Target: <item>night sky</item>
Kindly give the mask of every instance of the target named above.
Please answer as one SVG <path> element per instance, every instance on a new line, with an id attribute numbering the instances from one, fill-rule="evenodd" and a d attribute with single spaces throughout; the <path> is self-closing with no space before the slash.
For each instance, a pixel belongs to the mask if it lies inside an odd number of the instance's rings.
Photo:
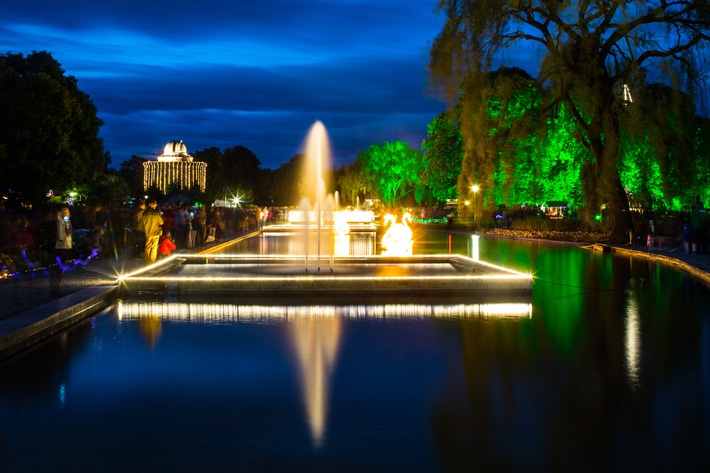
<path id="1" fill-rule="evenodd" d="M 326 125 L 336 166 L 353 162 L 357 153 L 372 144 L 401 139 L 419 150 L 430 121 L 447 106 L 429 85 L 427 66 L 430 46 L 444 20 L 435 10 L 436 0 L 255 0 L 242 1 L 124 0 L 117 2 L 35 0 L 31 2 L 4 2 L 0 19 L 0 51 L 25 54 L 46 49 L 71 76 L 77 77 L 79 88 L 92 98 L 104 123 L 100 133 L 116 167 L 134 155 L 155 158 L 168 140 L 183 139 L 190 153 L 213 146 L 223 148 L 241 145 L 253 150 L 265 168 L 275 169 L 301 150 L 307 131 L 317 119 Z"/>

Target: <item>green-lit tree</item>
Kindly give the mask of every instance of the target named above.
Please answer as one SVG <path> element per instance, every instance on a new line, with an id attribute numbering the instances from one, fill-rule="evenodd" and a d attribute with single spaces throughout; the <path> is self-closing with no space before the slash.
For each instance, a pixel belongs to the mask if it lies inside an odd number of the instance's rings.
<path id="1" fill-rule="evenodd" d="M 536 137 L 545 129 L 536 120 L 543 98 L 531 77 L 525 71 L 514 68 L 503 68 L 495 72 L 485 75 L 486 81 L 481 80 L 477 74 L 471 74 L 463 83 L 460 99 L 462 131 L 467 140 L 465 148 L 467 155 L 464 168 L 458 180 L 459 195 L 476 204 L 479 215 L 481 206 L 506 205 L 517 203 L 538 203 L 542 196 L 537 181 L 541 155 Z M 473 185 L 478 185 L 478 195 L 474 197 Z"/>
<path id="2" fill-rule="evenodd" d="M 457 199 L 457 181 L 461 173 L 461 165 L 463 158 L 463 145 L 460 127 L 460 112 L 457 106 L 436 116 L 432 122 L 428 125 L 427 136 L 422 145 L 423 151 L 423 162 L 421 178 L 421 182 L 430 189 L 433 197 L 440 202 Z"/>
<path id="3" fill-rule="evenodd" d="M 66 75 L 60 64 L 46 51 L 26 55 L 8 53 L 0 56 L 0 153 L 0 191 L 5 195 L 11 192 L 25 202 L 40 205 L 47 201 L 47 193 L 51 190 L 57 195 L 75 187 L 88 184 L 94 174 L 105 169 L 103 143 L 97 134 L 102 123 L 97 116 L 97 109 L 87 95 L 78 88 L 77 81 L 73 76 Z"/>
<path id="4" fill-rule="evenodd" d="M 381 144 L 374 144 L 358 155 L 357 159 L 362 161 L 363 169 L 371 184 L 371 188 L 379 193 L 384 205 L 388 207 L 393 207 L 407 194 L 414 191 L 422 168 L 422 152 L 412 148 L 406 143 L 401 141 L 394 141 Z"/>
<path id="5" fill-rule="evenodd" d="M 627 105 L 628 119 L 622 123 L 622 157 L 620 168 L 622 181 L 638 206 L 651 210 L 671 210 L 678 211 L 693 200 L 694 195 L 703 193 L 708 184 L 696 180 L 703 172 L 702 166 L 707 165 L 707 159 L 696 159 L 706 155 L 706 148 L 702 144 L 698 119 L 692 98 L 678 89 L 659 84 L 652 84 L 635 91 L 632 102 Z"/>
<path id="6" fill-rule="evenodd" d="M 542 204 L 548 201 L 563 201 L 576 208 L 582 207 L 584 203 L 581 187 L 583 164 L 593 159 L 589 150 L 580 141 L 575 138 L 577 127 L 576 121 L 564 103 L 558 103 L 553 111 L 545 117 L 544 127 L 538 135 L 537 148 L 540 155 L 536 170 L 536 177 L 532 185 L 534 188 L 531 203 Z"/>
<path id="7" fill-rule="evenodd" d="M 620 140 L 619 110 L 623 105 L 623 86 L 635 87 L 643 79 L 643 67 L 653 67 L 655 72 L 662 73 L 668 70 L 657 66 L 664 61 L 682 61 L 691 81 L 695 78 L 691 55 L 685 53 L 707 45 L 710 16 L 710 2 L 697 0 L 654 1 L 602 0 L 440 0 L 439 7 L 448 17 L 432 48 L 430 65 L 434 79 L 454 93 L 458 92 L 463 77 L 472 72 L 481 73 L 491 70 L 491 65 L 500 59 L 503 50 L 511 46 L 538 48 L 545 54 L 540 71 L 539 82 L 550 86 L 555 100 L 564 103 L 577 124 L 577 137 L 591 152 L 593 160 L 583 163 L 582 186 L 586 210 L 584 214 L 588 220 L 602 204 L 606 204 L 609 228 L 615 236 L 625 235 L 632 226 L 626 194 L 620 180 L 618 169 Z M 479 137 L 469 135 L 476 131 L 463 128 L 466 149 L 463 172 L 475 173 L 479 170 L 465 164 L 469 156 L 468 145 Z"/>

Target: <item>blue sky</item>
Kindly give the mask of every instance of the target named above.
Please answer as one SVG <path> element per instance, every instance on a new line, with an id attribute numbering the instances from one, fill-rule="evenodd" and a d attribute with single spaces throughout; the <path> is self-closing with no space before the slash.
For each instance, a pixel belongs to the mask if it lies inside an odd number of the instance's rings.
<path id="1" fill-rule="evenodd" d="M 168 140 L 183 139 L 191 153 L 212 146 L 223 148 L 241 145 L 255 152 L 263 166 L 274 169 L 302 150 L 305 134 L 317 119 L 324 123 L 328 131 L 335 165 L 351 164 L 358 152 L 377 142 L 402 140 L 419 149 L 429 124 L 447 105 L 430 87 L 427 67 L 430 46 L 445 20 L 435 9 L 438 0 L 207 0 L 188 2 L 181 0 L 122 0 L 117 2 L 34 0 L 30 2 L 5 2 L 0 13 L 0 52 L 26 53 L 48 50 L 96 104 L 104 124 L 100 133 L 116 167 L 131 156 L 156 157 Z M 541 54 L 533 52 L 528 45 L 506 50 L 501 64 L 522 67 L 536 77 Z M 702 99 L 708 112 L 707 91 Z"/>
<path id="2" fill-rule="evenodd" d="M 336 166 L 352 162 L 357 152 L 376 142 L 403 140 L 418 149 L 425 137 L 427 125 L 447 105 L 429 88 L 427 66 L 430 44 L 438 33 L 444 18 L 435 12 L 436 0 L 240 0 L 231 2 L 208 0 L 194 2 L 155 0 L 108 2 L 38 0 L 30 2 L 5 2 L 0 17 L 0 51 L 26 54 L 46 49 L 92 98 L 104 123 L 100 133 L 116 167 L 132 155 L 155 157 L 168 140 L 183 139 L 191 152 L 211 147 L 246 146 L 258 156 L 263 166 L 274 169 L 301 150 L 306 132 L 317 119 L 327 127 Z"/>

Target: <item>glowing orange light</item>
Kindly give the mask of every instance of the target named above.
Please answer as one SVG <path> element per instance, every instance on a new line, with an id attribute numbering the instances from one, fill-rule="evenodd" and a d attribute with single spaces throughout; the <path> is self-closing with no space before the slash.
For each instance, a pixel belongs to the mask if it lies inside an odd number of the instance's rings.
<path id="1" fill-rule="evenodd" d="M 384 219 L 385 225 L 389 225 L 389 228 L 382 238 L 382 255 L 391 256 L 407 256 L 412 255 L 412 244 L 413 246 L 412 232 L 408 224 L 411 220 L 410 214 L 406 213 L 402 216 L 400 224 L 396 222 L 396 217 L 390 214 L 385 215 Z"/>

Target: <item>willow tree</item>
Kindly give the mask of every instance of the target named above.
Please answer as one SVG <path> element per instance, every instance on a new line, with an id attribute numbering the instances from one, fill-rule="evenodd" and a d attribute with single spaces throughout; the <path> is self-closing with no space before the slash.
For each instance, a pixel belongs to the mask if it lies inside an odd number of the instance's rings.
<path id="1" fill-rule="evenodd" d="M 363 165 L 362 161 L 357 160 L 352 164 L 343 166 L 336 171 L 336 176 L 337 188 L 340 192 L 341 205 L 349 205 L 354 206 L 358 204 L 358 197 L 364 196 L 368 189 L 368 181 L 363 169 Z"/>
<path id="2" fill-rule="evenodd" d="M 527 48 L 526 55 L 536 48 L 544 54 L 537 81 L 551 88 L 554 100 L 565 104 L 577 123 L 577 138 L 591 151 L 592 159 L 582 167 L 582 190 L 586 206 L 585 215 L 588 219 L 597 212 L 597 205 L 606 204 L 608 226 L 615 236 L 622 236 L 632 227 L 627 197 L 621 184 L 617 168 L 620 139 L 619 112 L 624 102 L 622 89 L 637 86 L 648 68 L 659 74 L 669 70 L 659 66 L 664 62 L 681 61 L 693 80 L 692 52 L 707 46 L 710 16 L 710 1 L 699 0 L 439 0 L 439 9 L 446 14 L 446 21 L 432 48 L 430 66 L 434 80 L 454 93 L 458 91 L 460 79 L 470 72 L 485 72 L 501 60 L 504 49 L 514 47 Z M 476 137 L 466 137 L 464 128 L 464 143 L 468 143 Z"/>
<path id="3" fill-rule="evenodd" d="M 630 117 L 622 126 L 622 156 L 620 168 L 621 178 L 636 204 L 646 209 L 679 211 L 692 202 L 694 198 L 709 183 L 696 180 L 702 173 L 701 166 L 707 161 L 705 147 L 699 139 L 698 119 L 692 98 L 677 89 L 660 84 L 652 84 L 636 91 L 628 108 L 631 112 Z"/>
<path id="4" fill-rule="evenodd" d="M 541 106 L 542 96 L 529 74 L 519 68 L 503 68 L 486 75 L 485 82 L 476 74 L 470 74 L 463 82 L 459 105 L 462 111 L 461 128 L 466 138 L 466 171 L 460 175 L 458 181 L 459 194 L 476 203 L 477 207 L 481 205 L 510 205 L 518 203 L 532 203 L 536 194 L 535 170 L 539 165 L 538 148 L 536 144 L 538 131 L 535 118 Z M 480 199 L 473 195 L 472 185 L 479 185 Z"/>

